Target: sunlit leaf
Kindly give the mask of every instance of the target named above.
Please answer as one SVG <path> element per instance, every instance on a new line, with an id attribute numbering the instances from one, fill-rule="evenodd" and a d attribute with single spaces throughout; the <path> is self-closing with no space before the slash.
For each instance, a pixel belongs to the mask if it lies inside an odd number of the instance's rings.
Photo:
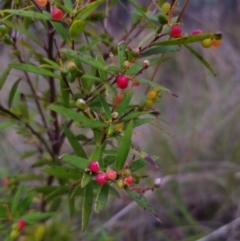
<path id="1" fill-rule="evenodd" d="M 47 167 L 43 169 L 43 173 L 44 172 L 48 174 L 59 178 L 74 179 L 80 179 L 82 177 L 82 173 L 76 170 L 69 168 L 60 166 L 57 166 L 53 167 Z"/>
<path id="2" fill-rule="evenodd" d="M 109 186 L 105 184 L 104 186 L 103 184 L 101 188 L 100 188 L 96 198 L 95 207 L 95 212 L 99 213 L 104 207 L 106 205 L 108 196 L 109 188 Z"/>

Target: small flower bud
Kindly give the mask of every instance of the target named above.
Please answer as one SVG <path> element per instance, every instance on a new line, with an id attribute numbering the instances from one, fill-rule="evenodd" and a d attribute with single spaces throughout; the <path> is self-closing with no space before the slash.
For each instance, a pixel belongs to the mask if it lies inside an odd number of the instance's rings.
<path id="1" fill-rule="evenodd" d="M 148 60 L 144 60 L 142 66 L 143 69 L 145 69 L 149 67 L 149 61 Z"/>
<path id="2" fill-rule="evenodd" d="M 113 119 L 117 119 L 119 117 L 119 113 L 115 111 L 115 112 L 112 113 L 112 117 Z"/>
<path id="3" fill-rule="evenodd" d="M 162 180 L 161 178 L 156 178 L 154 182 L 154 186 L 156 187 L 160 187 Z"/>
<path id="4" fill-rule="evenodd" d="M 86 105 L 87 107 L 86 102 L 86 101 L 82 99 L 78 99 L 75 103 L 75 104 L 78 108 L 83 110 L 86 109 Z"/>

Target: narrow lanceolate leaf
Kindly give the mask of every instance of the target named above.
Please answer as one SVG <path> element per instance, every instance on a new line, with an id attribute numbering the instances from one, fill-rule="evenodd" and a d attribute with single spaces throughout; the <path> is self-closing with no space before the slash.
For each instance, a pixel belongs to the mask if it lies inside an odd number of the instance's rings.
<path id="1" fill-rule="evenodd" d="M 70 129 L 64 126 L 63 125 L 63 129 L 66 136 L 70 144 L 77 156 L 84 158 L 87 158 L 86 154 L 82 146 L 79 142 L 75 135 L 74 135 Z"/>
<path id="2" fill-rule="evenodd" d="M 60 81 L 61 93 L 63 102 L 65 106 L 65 107 L 69 107 L 69 102 L 70 92 L 70 88 L 67 82 L 62 79 Z"/>
<path id="3" fill-rule="evenodd" d="M 88 167 L 89 163 L 89 161 L 87 159 L 80 157 L 66 154 L 66 155 L 63 156 L 62 160 L 72 166 L 79 169 L 84 170 Z"/>
<path id="4" fill-rule="evenodd" d="M 181 49 L 177 46 L 156 46 L 158 47 L 153 47 L 149 49 L 148 49 L 142 53 L 140 57 L 141 57 L 141 58 L 150 56 L 158 54 L 166 53 L 171 52 L 178 51 Z"/>
<path id="5" fill-rule="evenodd" d="M 190 46 L 186 45 L 184 46 L 197 58 L 210 70 L 212 74 L 216 76 L 216 73 L 209 63 L 197 52 L 192 48 Z"/>
<path id="6" fill-rule="evenodd" d="M 67 186 L 61 186 L 59 187 L 52 192 L 46 196 L 46 201 L 48 201 L 60 195 L 61 195 L 65 194 L 69 192 L 69 187 Z"/>
<path id="7" fill-rule="evenodd" d="M 96 128 L 107 127 L 107 124 L 104 123 L 96 120 L 92 120 L 83 115 L 84 114 L 78 113 L 72 110 L 62 106 L 52 105 L 50 105 L 49 108 L 50 109 L 58 113 L 75 121 L 78 122 L 78 126 L 84 128 Z"/>
<path id="8" fill-rule="evenodd" d="M 56 166 L 54 167 L 47 167 L 43 169 L 43 172 L 48 174 L 59 178 L 74 179 L 80 179 L 82 177 L 82 173 L 76 170 L 69 168 L 60 166 Z"/>
<path id="9" fill-rule="evenodd" d="M 22 194 L 24 190 L 23 186 L 19 186 L 21 187 L 18 187 L 17 192 L 16 192 L 11 205 L 11 209 L 10 210 L 12 215 L 14 215 L 17 210 L 19 205 L 20 205 L 21 197 Z"/>
<path id="10" fill-rule="evenodd" d="M 62 49 L 61 52 L 71 57 L 81 61 L 82 62 L 88 65 L 96 68 L 100 70 L 108 72 L 112 74 L 114 74 L 115 73 L 106 67 L 108 66 L 103 65 L 102 62 L 101 62 L 94 58 L 88 55 L 84 54 L 83 53 L 68 49 Z"/>
<path id="11" fill-rule="evenodd" d="M 57 78 L 59 78 L 61 77 L 56 74 L 48 70 L 41 68 L 40 68 L 37 66 L 29 64 L 15 63 L 13 63 L 8 65 L 12 68 L 13 68 L 24 71 L 37 74 L 41 75 L 46 76 Z"/>
<path id="12" fill-rule="evenodd" d="M 37 19 L 40 20 L 52 20 L 51 15 L 49 14 L 47 14 L 43 12 L 43 13 L 27 10 L 26 11 L 24 10 L 19 10 L 7 9 L 2 12 L 5 12 L 15 15 L 24 17 Z"/>
<path id="13" fill-rule="evenodd" d="M 126 59 L 126 44 L 124 42 L 120 42 L 118 45 L 117 49 L 118 53 L 118 58 L 120 67 L 122 70 L 124 66 L 124 62 Z"/>
<path id="14" fill-rule="evenodd" d="M 99 98 L 103 109 L 106 116 L 107 120 L 112 120 L 111 110 L 110 109 L 108 104 L 105 99 L 102 95 L 99 95 Z"/>
<path id="15" fill-rule="evenodd" d="M 35 193 L 29 193 L 21 203 L 21 204 L 18 208 L 18 213 L 19 215 L 23 215 L 24 212 L 25 214 L 25 212 L 30 206 L 35 195 Z"/>
<path id="16" fill-rule="evenodd" d="M 71 219 L 72 219 L 75 213 L 75 198 L 70 198 L 70 195 L 68 199 L 69 214 Z"/>
<path id="17" fill-rule="evenodd" d="M 51 21 L 51 23 L 55 29 L 58 34 L 66 41 L 66 43 L 70 45 L 71 43 L 71 38 L 70 40 L 69 35 L 67 31 L 66 32 L 66 28 L 61 24 L 63 23 Z"/>
<path id="18" fill-rule="evenodd" d="M 89 221 L 92 210 L 93 198 L 93 191 L 92 182 L 91 182 L 85 187 L 84 192 L 84 193 L 82 205 L 82 231 L 86 231 L 85 230 Z"/>
<path id="19" fill-rule="evenodd" d="M 72 13 L 73 9 L 73 5 L 71 0 L 63 0 L 64 4 L 64 6 L 66 6 Z"/>
<path id="20" fill-rule="evenodd" d="M 0 131 L 13 125 L 17 123 L 17 121 L 15 120 L 6 120 L 8 121 L 4 121 L 2 122 L 1 120 L 0 125 Z"/>
<path id="21" fill-rule="evenodd" d="M 4 71 L 0 78 L 0 90 L 1 90 L 10 72 L 12 68 L 11 66 L 8 66 Z"/>
<path id="22" fill-rule="evenodd" d="M 220 33 L 205 33 L 201 34 L 195 35 L 181 37 L 177 38 L 175 38 L 168 40 L 157 42 L 152 43 L 152 45 L 177 45 L 188 44 L 190 43 L 202 41 L 202 40 L 210 38 L 215 39 L 220 39 L 222 38 L 222 34 Z"/>
<path id="23" fill-rule="evenodd" d="M 127 127 L 123 137 L 121 140 L 118 150 L 116 158 L 116 170 L 121 170 L 123 167 L 126 161 L 130 148 L 132 133 L 133 126 L 133 122 L 131 121 L 130 121 Z"/>
<path id="24" fill-rule="evenodd" d="M 12 87 L 9 95 L 8 104 L 8 108 L 11 109 L 13 100 L 14 100 L 15 94 L 18 88 L 18 84 L 20 83 L 21 79 L 22 78 L 20 78 L 16 80 Z"/>
<path id="25" fill-rule="evenodd" d="M 148 164 L 148 162 L 143 159 L 139 159 L 135 161 L 131 164 L 130 168 L 131 172 L 134 172 L 140 169 Z"/>
<path id="26" fill-rule="evenodd" d="M 98 69 L 99 73 L 100 76 L 103 81 L 107 81 L 107 72 L 104 70 Z M 106 66 L 106 63 L 102 56 L 96 56 L 96 60 L 104 66 Z"/>
<path id="27" fill-rule="evenodd" d="M 116 110 L 119 114 L 120 117 L 126 110 L 128 106 L 133 95 L 133 92 L 131 92 L 123 98 L 120 103 L 117 107 Z"/>
<path id="28" fill-rule="evenodd" d="M 86 20 L 89 16 L 101 3 L 105 2 L 105 0 L 100 0 L 90 3 L 88 3 L 84 9 L 80 8 L 80 9 L 77 13 L 75 19 Z"/>
<path id="29" fill-rule="evenodd" d="M 154 82 L 143 78 L 137 77 L 133 79 L 137 80 L 136 81 L 142 84 L 146 84 L 152 87 L 153 88 L 157 88 L 161 90 L 162 91 L 170 93 L 172 92 L 167 88 Z"/>
<path id="30" fill-rule="evenodd" d="M 87 186 L 88 184 L 92 179 L 92 175 L 91 175 L 88 173 L 84 173 L 81 181 L 81 188 L 83 188 Z"/>
<path id="31" fill-rule="evenodd" d="M 56 214 L 55 212 L 42 213 L 40 212 L 31 212 L 33 213 L 29 213 L 20 217 L 19 219 L 23 219 L 24 220 L 28 223 L 32 223 L 40 221 L 46 220 L 50 218 Z"/>
<path id="32" fill-rule="evenodd" d="M 41 42 L 40 38 L 37 37 L 36 34 L 31 33 L 31 32 L 22 25 L 21 24 L 17 24 L 15 21 L 14 23 L 11 21 L 5 20 L 4 23 L 5 24 L 9 27 L 16 30 L 27 37 L 29 39 L 41 46 L 42 46 L 42 42 Z"/>
<path id="33" fill-rule="evenodd" d="M 100 189 L 98 194 L 97 195 L 96 201 L 95 204 L 95 212 L 99 213 L 104 207 L 106 205 L 108 196 L 109 188 L 109 186 L 107 185 L 102 185 L 102 187 Z"/>
<path id="34" fill-rule="evenodd" d="M 161 221 L 156 212 L 153 208 L 149 203 L 145 196 L 137 192 L 133 191 L 132 191 L 127 187 L 125 187 L 125 189 L 129 196 L 141 207 L 145 210 L 151 213 L 155 218 L 158 222 L 162 222 Z"/>
<path id="35" fill-rule="evenodd" d="M 123 118 L 122 119 L 123 121 L 127 121 L 133 119 L 134 119 L 140 116 L 149 114 L 151 111 L 144 111 L 138 112 L 140 111 L 137 111 L 130 113 Z"/>

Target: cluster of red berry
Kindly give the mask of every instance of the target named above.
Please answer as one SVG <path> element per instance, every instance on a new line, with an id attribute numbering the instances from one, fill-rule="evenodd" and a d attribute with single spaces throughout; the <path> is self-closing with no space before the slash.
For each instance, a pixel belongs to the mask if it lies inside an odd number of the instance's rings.
<path id="1" fill-rule="evenodd" d="M 10 238 L 13 240 L 17 238 L 18 236 L 19 238 L 20 233 L 24 228 L 26 225 L 26 221 L 24 220 L 18 220 L 18 222 L 12 225 L 12 230 L 10 234 Z"/>
<path id="2" fill-rule="evenodd" d="M 115 180 L 116 185 L 118 188 L 122 188 L 126 185 L 130 186 L 131 185 L 133 184 L 134 180 L 135 179 L 131 176 L 131 172 L 130 170 L 126 168 L 118 172 L 114 171 L 113 169 L 109 167 L 106 172 L 104 172 L 100 171 L 100 166 L 98 162 L 96 161 L 91 161 L 89 165 L 89 168 L 90 172 L 95 173 L 96 173 L 96 182 L 101 185 L 105 184 L 106 183 L 110 180 L 113 181 Z"/>

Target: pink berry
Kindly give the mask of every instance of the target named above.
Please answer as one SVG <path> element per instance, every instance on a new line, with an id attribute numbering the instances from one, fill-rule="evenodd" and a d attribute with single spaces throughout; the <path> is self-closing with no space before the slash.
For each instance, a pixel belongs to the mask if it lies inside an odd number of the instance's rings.
<path id="1" fill-rule="evenodd" d="M 56 8 L 52 10 L 51 15 L 53 20 L 57 21 L 61 21 L 63 17 L 63 11 L 60 9 Z"/>
<path id="2" fill-rule="evenodd" d="M 89 168 L 91 172 L 96 172 L 97 173 L 99 171 L 100 167 L 99 163 L 96 161 L 91 161 L 89 165 Z"/>
<path id="3" fill-rule="evenodd" d="M 180 37 L 182 34 L 182 32 L 181 28 L 177 25 L 173 25 L 175 26 L 172 26 L 171 30 L 170 35 L 175 38 Z"/>
<path id="4" fill-rule="evenodd" d="M 193 31 L 192 34 L 193 35 L 197 35 L 202 33 L 203 31 L 199 29 L 197 29 Z"/>
<path id="5" fill-rule="evenodd" d="M 24 220 L 19 220 L 17 223 L 19 227 L 19 230 L 22 230 L 26 225 L 26 221 Z"/>
<path id="6" fill-rule="evenodd" d="M 132 185 L 134 181 L 133 177 L 131 176 L 126 177 L 124 179 L 124 183 L 127 185 Z"/>
<path id="7" fill-rule="evenodd" d="M 96 177 L 96 179 L 97 183 L 101 185 L 105 184 L 108 180 L 108 177 L 106 173 L 98 173 Z"/>
<path id="8" fill-rule="evenodd" d="M 117 81 L 117 86 L 121 89 L 126 89 L 128 86 L 129 82 L 129 78 L 127 76 L 123 75 L 119 75 L 117 78 L 116 83 Z"/>
<path id="9" fill-rule="evenodd" d="M 117 176 L 117 173 L 113 170 L 110 168 L 106 171 L 108 172 L 106 173 L 108 177 L 108 179 L 113 180 L 115 180 Z"/>

